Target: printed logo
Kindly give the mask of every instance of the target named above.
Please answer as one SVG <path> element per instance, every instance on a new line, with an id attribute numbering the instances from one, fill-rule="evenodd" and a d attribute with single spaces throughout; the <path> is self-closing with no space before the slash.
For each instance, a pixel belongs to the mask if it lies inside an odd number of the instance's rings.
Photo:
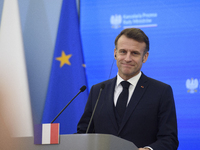
<path id="1" fill-rule="evenodd" d="M 157 23 L 155 21 L 158 16 L 158 14 L 154 12 L 150 13 L 146 13 L 145 12 L 141 13 L 127 14 L 119 14 L 111 15 L 110 20 L 111 26 L 113 29 L 117 29 L 121 27 L 124 28 L 144 28 L 153 27 L 157 27 Z"/>
<path id="2" fill-rule="evenodd" d="M 197 89 L 199 84 L 198 79 L 196 79 L 190 78 L 192 79 L 187 79 L 186 82 L 186 88 L 188 89 L 187 92 L 189 93 L 193 93 L 197 92 Z"/>
<path id="3" fill-rule="evenodd" d="M 110 22 L 112 26 L 112 28 L 117 29 L 121 27 L 122 20 L 122 16 L 120 15 L 114 14 L 116 15 L 112 15 L 110 18 Z"/>

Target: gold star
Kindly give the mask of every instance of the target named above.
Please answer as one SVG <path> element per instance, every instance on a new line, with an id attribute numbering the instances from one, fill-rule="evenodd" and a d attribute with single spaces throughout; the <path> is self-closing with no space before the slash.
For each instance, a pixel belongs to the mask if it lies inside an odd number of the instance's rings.
<path id="1" fill-rule="evenodd" d="M 83 65 L 81 66 L 85 68 L 87 66 L 85 64 L 81 64 Z"/>
<path id="2" fill-rule="evenodd" d="M 56 60 L 60 61 L 60 68 L 65 64 L 70 65 L 71 65 L 71 64 L 69 60 L 72 55 L 70 54 L 68 55 L 67 56 L 63 50 L 62 53 L 61 57 L 56 57 Z"/>

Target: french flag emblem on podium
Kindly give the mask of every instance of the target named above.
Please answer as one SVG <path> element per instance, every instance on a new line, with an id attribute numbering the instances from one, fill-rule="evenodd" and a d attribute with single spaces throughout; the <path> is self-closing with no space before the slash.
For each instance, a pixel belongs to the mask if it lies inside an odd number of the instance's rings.
<path id="1" fill-rule="evenodd" d="M 59 125 L 60 127 L 59 123 L 51 123 L 47 124 L 38 124 L 34 126 L 34 144 L 59 144 Z"/>

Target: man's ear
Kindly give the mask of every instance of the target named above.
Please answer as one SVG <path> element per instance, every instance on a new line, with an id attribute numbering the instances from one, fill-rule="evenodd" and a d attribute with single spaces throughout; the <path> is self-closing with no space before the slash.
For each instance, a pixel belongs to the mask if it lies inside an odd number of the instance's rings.
<path id="1" fill-rule="evenodd" d="M 115 47 L 114 52 L 114 57 L 116 60 L 117 55 L 117 51 Z"/>
<path id="2" fill-rule="evenodd" d="M 143 57 L 142 63 L 143 62 L 144 64 L 147 60 L 149 55 L 149 52 L 146 52 L 144 56 Z"/>

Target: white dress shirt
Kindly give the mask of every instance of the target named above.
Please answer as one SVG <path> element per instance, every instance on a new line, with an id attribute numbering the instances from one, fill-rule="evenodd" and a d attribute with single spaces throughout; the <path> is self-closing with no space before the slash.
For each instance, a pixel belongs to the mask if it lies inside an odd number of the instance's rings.
<path id="1" fill-rule="evenodd" d="M 140 72 L 139 74 L 133 77 L 126 81 L 130 83 L 129 90 L 129 92 L 127 104 L 127 106 L 130 101 L 132 95 L 139 79 L 140 78 L 142 73 Z M 122 85 L 120 84 L 123 80 L 124 81 L 119 75 L 118 73 L 117 75 L 117 79 L 115 88 L 114 93 L 114 104 L 116 107 L 117 101 L 117 100 L 119 96 L 123 89 Z"/>

